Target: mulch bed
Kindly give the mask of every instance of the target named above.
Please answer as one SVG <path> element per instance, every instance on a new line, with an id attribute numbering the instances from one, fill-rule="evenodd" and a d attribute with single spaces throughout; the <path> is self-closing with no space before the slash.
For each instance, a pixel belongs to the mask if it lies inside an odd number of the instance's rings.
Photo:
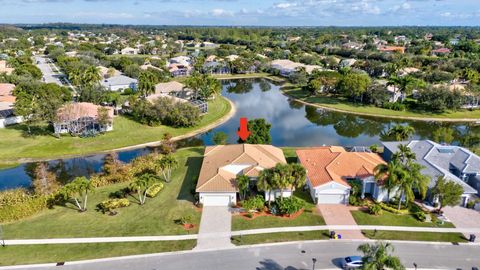
<path id="1" fill-rule="evenodd" d="M 301 209 L 301 210 L 293 214 L 289 215 L 274 215 L 267 211 L 256 212 L 252 213 L 244 212 L 238 214 L 238 215 L 247 220 L 252 220 L 258 217 L 266 216 L 270 216 L 279 218 L 283 219 L 287 219 L 291 220 L 296 218 L 301 215 L 304 211 L 304 209 Z M 249 215 L 252 215 L 250 218 Z"/>
<path id="2" fill-rule="evenodd" d="M 195 228 L 196 227 L 195 224 L 183 224 L 182 227 L 186 230 L 191 230 Z"/>

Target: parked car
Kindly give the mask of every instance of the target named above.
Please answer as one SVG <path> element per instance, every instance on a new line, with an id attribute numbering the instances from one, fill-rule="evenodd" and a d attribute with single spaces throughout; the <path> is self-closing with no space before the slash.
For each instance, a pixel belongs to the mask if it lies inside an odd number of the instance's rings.
<path id="1" fill-rule="evenodd" d="M 345 269 L 356 269 L 362 267 L 363 265 L 362 257 L 360 256 L 351 256 L 343 258 L 342 263 L 342 268 Z"/>

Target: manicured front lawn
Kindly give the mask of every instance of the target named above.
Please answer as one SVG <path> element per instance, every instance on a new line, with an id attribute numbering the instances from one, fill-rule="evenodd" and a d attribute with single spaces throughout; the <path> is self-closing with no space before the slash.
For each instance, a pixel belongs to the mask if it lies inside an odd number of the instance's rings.
<path id="1" fill-rule="evenodd" d="M 365 212 L 361 211 L 351 211 L 353 217 L 358 225 L 369 225 L 392 226 L 397 226 L 420 227 L 433 227 L 454 228 L 453 224 L 447 222 L 442 225 L 438 225 L 434 223 L 430 222 L 421 222 L 417 220 L 414 216 L 410 215 L 397 215 L 383 210 L 383 214 L 378 216 L 371 215 Z"/>
<path id="2" fill-rule="evenodd" d="M 306 226 L 310 226 L 325 225 L 325 221 L 321 215 L 315 211 L 315 206 L 312 201 L 307 192 L 296 190 L 294 195 L 301 198 L 305 200 L 306 206 L 304 212 L 299 216 L 293 219 L 284 218 L 273 216 L 265 216 L 257 217 L 253 219 L 246 219 L 240 216 L 234 216 L 232 219 L 232 230 L 236 231 L 241 230 L 245 230 L 263 228 L 283 227 Z"/>
<path id="3" fill-rule="evenodd" d="M 196 240 L 185 240 L 181 241 L 151 242 L 104 243 L 82 244 L 66 244 L 50 245 L 8 246 L 1 248 L 0 257 L 0 265 L 4 266 L 9 265 L 48 263 L 53 263 L 102 258 L 142 254 L 167 252 L 192 249 L 196 244 Z"/>
<path id="4" fill-rule="evenodd" d="M 374 116 L 397 117 L 431 118 L 437 118 L 442 119 L 446 118 L 457 119 L 480 119 L 480 110 L 468 111 L 470 110 L 448 111 L 441 113 L 436 113 L 421 111 L 396 111 L 377 107 L 369 105 L 365 105 L 353 103 L 341 97 L 335 97 L 323 95 L 324 96 L 311 96 L 307 91 L 303 90 L 294 89 L 292 90 L 284 90 L 285 93 L 293 97 L 309 103 L 316 104 L 328 108 L 336 109 L 349 112 L 370 115 Z"/>
<path id="5" fill-rule="evenodd" d="M 278 233 L 260 234 L 252 235 L 236 236 L 232 237 L 232 243 L 236 245 L 250 245 L 266 243 L 286 242 L 291 241 L 316 240 L 324 240 L 329 239 L 328 231 L 307 231 L 305 232 L 286 232 Z"/>
<path id="6" fill-rule="evenodd" d="M 414 232 L 392 231 L 377 231 L 376 233 L 373 231 L 361 231 L 365 236 L 371 239 L 384 240 L 393 240 L 416 241 L 421 241 L 444 242 L 454 242 L 452 243 L 468 242 L 461 233 L 448 233 L 426 232 Z"/>
<path id="7" fill-rule="evenodd" d="M 164 189 L 154 198 L 148 198 L 145 205 L 140 206 L 134 198 L 130 197 L 131 206 L 119 209 L 117 215 L 111 216 L 95 210 L 97 204 L 104 200 L 108 199 L 109 194 L 126 186 L 128 184 L 119 184 L 98 189 L 88 197 L 88 211 L 80 214 L 71 204 L 66 207 L 57 206 L 53 209 L 43 211 L 39 215 L 14 223 L 3 225 L 4 237 L 8 239 L 19 239 L 77 237 L 98 237 L 121 236 L 192 234 L 197 232 L 201 214 L 193 205 L 194 198 L 191 191 L 195 186 L 202 160 L 203 147 L 180 149 L 175 155 L 179 163 L 179 168 L 174 171 L 172 181 L 165 184 Z M 192 223 L 197 224 L 196 228 L 188 232 L 181 226 L 175 223 L 175 220 L 187 215 L 192 216 Z"/>
<path id="8" fill-rule="evenodd" d="M 224 98 L 219 98 L 209 102 L 209 110 L 208 114 L 204 115 L 199 125 L 195 127 L 187 128 L 175 128 L 164 126 L 150 127 L 139 123 L 123 116 L 116 117 L 114 120 L 114 131 L 91 138 L 82 138 L 67 136 L 58 139 L 50 135 L 40 135 L 33 137 L 23 137 L 23 131 L 26 127 L 22 125 L 16 125 L 4 129 L 0 129 L 0 163 L 13 163 L 23 158 L 33 158 L 37 159 L 50 158 L 56 158 L 69 155 L 83 155 L 150 142 L 160 141 L 164 133 L 169 133 L 174 136 L 178 136 L 186 134 L 207 126 L 220 119 L 229 113 L 232 108 L 229 102 Z"/>

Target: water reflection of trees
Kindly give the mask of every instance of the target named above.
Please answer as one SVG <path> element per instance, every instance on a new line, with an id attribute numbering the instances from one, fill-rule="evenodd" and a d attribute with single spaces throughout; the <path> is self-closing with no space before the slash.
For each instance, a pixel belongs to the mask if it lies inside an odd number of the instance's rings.
<path id="1" fill-rule="evenodd" d="M 253 85 L 255 81 L 251 80 L 237 80 L 235 81 L 231 81 L 227 82 L 226 87 L 227 93 L 243 94 L 248 93 L 254 89 Z"/>

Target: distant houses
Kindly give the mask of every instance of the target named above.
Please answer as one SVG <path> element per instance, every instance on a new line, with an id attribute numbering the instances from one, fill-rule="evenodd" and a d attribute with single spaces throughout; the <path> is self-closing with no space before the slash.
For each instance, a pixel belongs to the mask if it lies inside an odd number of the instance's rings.
<path id="1" fill-rule="evenodd" d="M 135 48 L 127 47 L 123 49 L 122 48 L 121 53 L 123 55 L 137 55 L 139 53 L 139 49 Z"/>
<path id="2" fill-rule="evenodd" d="M 378 47 L 378 50 L 382 52 L 395 53 L 399 53 L 404 54 L 405 52 L 405 47 L 399 46 L 386 46 L 382 45 Z"/>
<path id="3" fill-rule="evenodd" d="M 167 67 L 169 71 L 173 77 L 186 76 L 190 75 L 193 70 L 191 57 L 185 56 L 179 56 L 169 59 L 169 60 L 167 64 Z"/>
<path id="4" fill-rule="evenodd" d="M 81 102 L 83 103 L 70 103 L 63 106 L 57 111 L 57 119 L 53 124 L 55 134 L 64 134 L 69 133 L 73 135 L 84 135 L 95 134 L 101 132 L 105 132 L 113 130 L 113 117 L 114 115 L 113 108 L 100 106 L 90 103 Z"/>
<path id="5" fill-rule="evenodd" d="M 200 113 L 208 113 L 208 102 L 204 101 L 196 100 L 193 99 L 193 94 L 191 89 L 186 88 L 184 84 L 174 81 L 170 81 L 172 82 L 160 83 L 155 86 L 155 93 L 148 96 L 147 98 L 150 102 L 154 102 L 157 99 L 161 97 L 168 97 L 172 99 L 177 102 L 185 103 L 187 102 L 199 109 Z"/>
<path id="6" fill-rule="evenodd" d="M 12 73 L 15 69 L 8 66 L 7 61 L 3 60 L 0 60 L 0 74 L 2 73 L 6 73 L 8 75 L 12 74 Z"/>
<path id="7" fill-rule="evenodd" d="M 321 68 L 320 66 L 314 65 L 307 65 L 300 63 L 295 62 L 285 59 L 281 59 L 279 60 L 275 60 L 271 62 L 271 68 L 278 71 L 281 76 L 283 76 L 287 77 L 298 71 L 299 68 L 305 68 L 305 71 L 309 74 L 313 72 L 313 70 L 320 70 Z"/>

